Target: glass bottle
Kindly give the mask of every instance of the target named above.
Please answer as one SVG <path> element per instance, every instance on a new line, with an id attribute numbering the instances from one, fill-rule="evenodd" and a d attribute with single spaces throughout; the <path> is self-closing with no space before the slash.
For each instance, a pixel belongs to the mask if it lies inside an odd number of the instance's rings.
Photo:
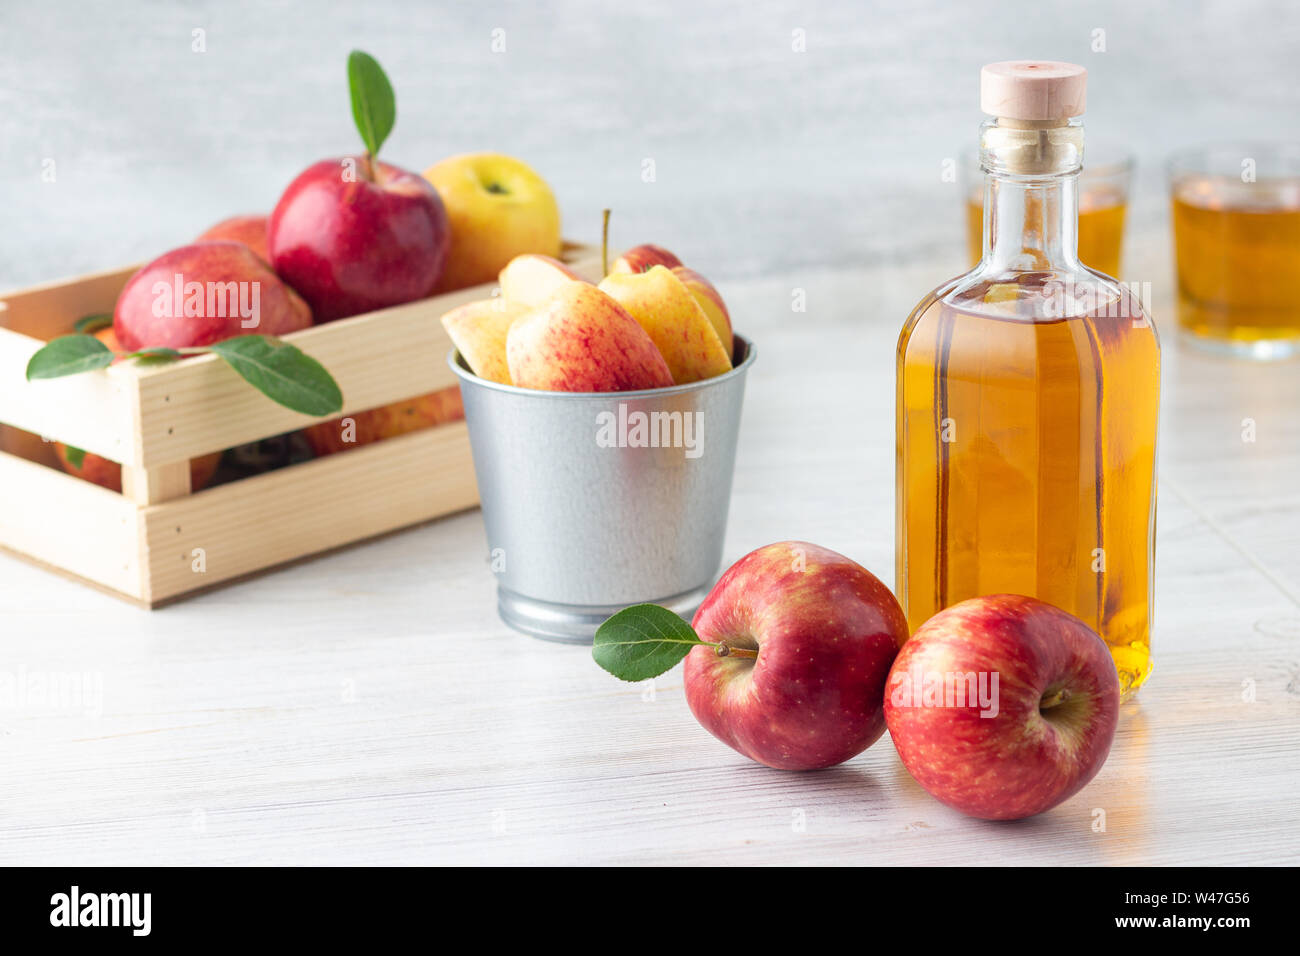
<path id="1" fill-rule="evenodd" d="M 1085 70 L 1069 64 L 1018 61 L 985 67 L 981 79 L 982 108 L 995 116 L 981 127 L 981 163 L 986 173 L 982 260 L 969 272 L 940 286 L 918 304 L 901 331 L 897 353 L 896 587 L 912 630 L 946 606 L 994 592 L 1031 595 L 1068 611 L 1096 629 L 1109 645 L 1126 695 L 1149 675 L 1155 516 L 1155 467 L 1159 382 L 1159 345 L 1154 327 L 1136 295 L 1118 281 L 1081 265 L 1077 255 L 1078 177 L 1082 162 Z"/>

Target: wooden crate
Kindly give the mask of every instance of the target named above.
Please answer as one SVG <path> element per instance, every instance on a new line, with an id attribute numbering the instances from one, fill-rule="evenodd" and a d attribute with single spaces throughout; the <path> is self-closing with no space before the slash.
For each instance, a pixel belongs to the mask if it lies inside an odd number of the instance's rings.
<path id="1" fill-rule="evenodd" d="M 0 450 L 0 548 L 149 607 L 234 579 L 474 506 L 478 500 L 465 422 L 446 424 L 196 492 L 190 490 L 189 459 L 280 434 L 320 421 L 275 404 L 250 386 L 214 355 L 148 368 L 129 363 L 72 377 L 27 383 L 24 372 L 29 358 L 50 339 L 68 333 L 78 317 L 109 311 L 136 266 L 31 288 L 0 298 L 0 423 L 92 452 L 122 464 L 122 495 L 9 452 Z M 457 384 L 445 360 L 452 346 L 438 319 L 454 306 L 491 296 L 494 286 L 485 285 L 314 327 L 284 337 L 329 368 L 343 391 L 345 416 Z M 581 276 L 599 275 L 599 252 L 570 243 L 563 256 Z"/>

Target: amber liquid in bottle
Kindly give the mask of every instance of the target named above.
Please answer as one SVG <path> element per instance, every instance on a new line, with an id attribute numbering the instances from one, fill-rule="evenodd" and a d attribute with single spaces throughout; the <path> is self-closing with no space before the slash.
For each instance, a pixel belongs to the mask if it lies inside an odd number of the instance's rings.
<path id="1" fill-rule="evenodd" d="M 1118 282 L 1083 266 L 1077 258 L 1077 155 L 1064 148 L 1053 162 L 1004 175 L 986 133 L 986 169 L 993 165 L 986 189 L 983 259 L 973 271 L 940 287 L 918 304 L 901 333 L 897 358 L 897 583 L 911 629 L 945 607 L 982 594 L 1013 593 L 1033 596 L 1069 611 L 1096 629 L 1110 647 L 1125 694 L 1137 688 L 1149 675 L 1159 348 L 1155 331 L 1137 298 Z M 1033 142 L 1034 130 L 1009 134 Z"/>

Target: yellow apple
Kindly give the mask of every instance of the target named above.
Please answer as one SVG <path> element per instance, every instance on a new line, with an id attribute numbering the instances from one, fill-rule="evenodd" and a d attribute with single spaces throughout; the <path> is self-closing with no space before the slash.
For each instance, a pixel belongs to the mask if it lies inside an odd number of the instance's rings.
<path id="1" fill-rule="evenodd" d="M 664 358 L 676 384 L 684 384 L 719 375 L 731 369 L 730 356 L 709 318 L 684 283 L 665 266 L 655 265 L 645 272 L 609 274 L 598 287 L 623 307 L 647 333 Z"/>
<path id="2" fill-rule="evenodd" d="M 550 300 L 516 320 L 507 334 L 507 356 L 511 380 L 519 387 L 556 391 L 585 392 L 627 391 L 671 386 L 674 382 L 664 359 L 642 327 L 615 301 L 590 283 L 572 282 L 565 284 Z"/>
<path id="3" fill-rule="evenodd" d="M 429 168 L 423 175 L 437 191 L 447 211 L 451 233 L 450 252 L 442 275 L 435 288 L 435 293 L 491 282 L 510 259 L 527 252 L 556 257 L 561 251 L 560 213 L 551 188 L 535 171 L 518 159 L 494 153 L 471 153 L 447 158 Z"/>
<path id="4" fill-rule="evenodd" d="M 441 321 L 460 354 L 473 372 L 481 378 L 505 384 L 513 384 L 509 372 L 506 354 L 507 335 L 510 328 L 520 316 L 530 311 L 528 306 L 499 297 L 467 303 L 442 315 Z"/>

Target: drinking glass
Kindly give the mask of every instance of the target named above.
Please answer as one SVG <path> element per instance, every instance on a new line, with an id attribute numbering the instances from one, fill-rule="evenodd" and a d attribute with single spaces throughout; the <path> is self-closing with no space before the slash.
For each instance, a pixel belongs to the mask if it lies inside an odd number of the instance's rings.
<path id="1" fill-rule="evenodd" d="M 1179 327 L 1191 342 L 1214 351 L 1253 359 L 1274 359 L 1300 354 L 1300 171 L 1300 144 L 1240 143 L 1188 149 L 1173 155 L 1168 164 L 1176 268 Z"/>

